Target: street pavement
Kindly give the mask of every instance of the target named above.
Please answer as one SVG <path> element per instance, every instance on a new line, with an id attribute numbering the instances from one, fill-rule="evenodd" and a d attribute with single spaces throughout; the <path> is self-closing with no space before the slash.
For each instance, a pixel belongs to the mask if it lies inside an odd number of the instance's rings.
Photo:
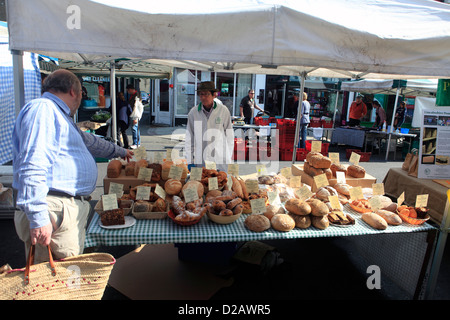
<path id="1" fill-rule="evenodd" d="M 409 300 L 411 296 L 388 279 L 384 279 L 383 286 L 380 290 L 368 290 L 366 284 L 367 275 L 360 263 L 357 253 L 347 239 L 341 237 L 333 238 L 269 241 L 265 243 L 275 247 L 280 254 L 284 262 L 268 271 L 261 271 L 257 266 L 241 264 L 230 269 L 228 275 L 234 279 L 233 284 L 229 287 L 220 289 L 211 299 L 215 300 L 228 299 L 280 299 L 284 297 L 288 299 L 367 299 L 390 300 Z M 149 126 L 142 125 L 141 130 L 141 143 L 148 152 L 162 150 L 172 147 L 176 148 L 183 146 L 185 134 L 185 127 Z M 0 267 L 8 262 L 14 269 L 25 266 L 25 260 L 23 243 L 18 239 L 11 219 L 0 219 L 0 238 L 1 242 Z M 397 157 L 394 161 L 391 154 L 389 161 L 384 160 L 385 154 L 373 154 L 369 162 L 361 163 L 368 173 L 375 177 L 378 183 L 382 181 L 390 168 L 402 166 L 402 153 L 397 151 Z M 437 300 L 450 300 L 450 253 L 447 245 L 433 298 Z M 98 176 L 96 189 L 92 194 L 92 203 L 93 207 L 103 193 L 103 179 L 106 174 L 107 162 L 98 162 Z M 117 246 L 115 247 L 99 247 L 97 251 L 108 252 L 118 258 L 134 250 L 135 246 Z M 323 275 L 330 273 L 330 268 L 323 264 L 326 259 L 331 259 L 332 266 L 337 266 L 335 270 L 343 277 L 339 282 L 333 282 L 331 288 L 329 282 L 323 279 Z M 103 300 L 127 300 L 128 298 L 108 285 Z M 240 164 L 240 174 L 244 175 L 256 172 L 255 163 Z M 340 162 L 346 163 L 345 150 L 347 146 L 330 146 L 329 152 L 340 152 Z M 289 279 L 298 279 L 302 285 L 294 289 L 289 283 Z M 306 275 L 298 274 L 304 272 L 307 265 L 313 274 L 314 281 Z M 280 169 L 291 165 L 292 161 L 284 161 L 279 164 Z M 303 266 L 299 271 L 298 265 Z"/>

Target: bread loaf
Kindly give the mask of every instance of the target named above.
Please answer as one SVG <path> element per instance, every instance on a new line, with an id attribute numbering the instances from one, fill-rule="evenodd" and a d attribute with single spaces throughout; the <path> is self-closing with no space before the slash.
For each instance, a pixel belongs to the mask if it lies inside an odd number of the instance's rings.
<path id="1" fill-rule="evenodd" d="M 153 207 L 152 211 L 155 212 L 166 212 L 167 208 L 167 204 L 166 203 L 162 198 L 158 198 L 153 205 Z"/>
<path id="2" fill-rule="evenodd" d="M 197 192 L 199 198 L 203 197 L 204 192 L 205 190 L 203 185 L 201 182 L 194 180 L 190 180 L 192 181 L 188 181 L 183 187 L 182 190 L 184 190 L 188 188 L 194 188 L 198 191 Z"/>
<path id="3" fill-rule="evenodd" d="M 307 215 L 311 213 L 311 206 L 306 202 L 296 198 L 293 198 L 288 200 L 285 204 L 285 208 L 290 212 L 297 215 Z"/>
<path id="4" fill-rule="evenodd" d="M 122 164 L 120 160 L 112 160 L 108 163 L 107 170 L 107 177 L 110 178 L 115 178 L 119 177 L 120 174 L 122 169 Z"/>
<path id="5" fill-rule="evenodd" d="M 148 212 L 152 211 L 152 207 L 148 201 L 143 200 L 139 200 L 134 203 L 134 209 L 132 209 L 136 212 Z"/>
<path id="6" fill-rule="evenodd" d="M 262 232 L 270 228 L 271 224 L 269 219 L 265 216 L 261 214 L 254 214 L 250 215 L 245 219 L 244 224 L 249 230 L 256 232 Z"/>
<path id="7" fill-rule="evenodd" d="M 136 163 L 136 161 L 132 161 L 128 163 L 125 167 L 125 175 L 128 176 L 134 176 L 134 172 Z"/>
<path id="8" fill-rule="evenodd" d="M 312 199 L 307 201 L 311 208 L 311 214 L 314 216 L 325 216 L 329 213 L 329 209 L 327 205 L 323 202 L 320 200 L 316 199 Z"/>
<path id="9" fill-rule="evenodd" d="M 290 231 L 295 228 L 295 223 L 294 219 L 290 216 L 286 214 L 275 214 L 270 221 L 273 228 L 278 231 L 286 232 Z"/>
<path id="10" fill-rule="evenodd" d="M 241 184 L 240 183 L 236 177 L 232 176 L 231 177 L 233 183 L 232 186 L 232 191 L 236 192 L 237 196 L 241 198 L 244 198 L 244 196 Z"/>
<path id="11" fill-rule="evenodd" d="M 347 173 L 347 169 L 344 165 L 338 164 L 333 163 L 332 165 L 331 163 L 330 170 L 331 170 L 334 177 L 336 177 L 336 172 L 340 171 L 341 172 Z"/>
<path id="12" fill-rule="evenodd" d="M 327 157 L 322 155 L 321 153 L 315 152 L 311 152 L 307 154 L 306 160 L 312 167 L 316 168 L 325 169 L 330 168 L 331 164 L 331 159 Z"/>
<path id="13" fill-rule="evenodd" d="M 175 195 L 180 193 L 183 187 L 181 181 L 174 179 L 169 179 L 165 182 L 164 186 L 165 192 L 170 195 Z"/>
<path id="14" fill-rule="evenodd" d="M 315 227 L 322 230 L 326 229 L 329 225 L 329 221 L 327 215 L 323 215 L 325 216 L 311 216 L 311 224 Z"/>
<path id="15" fill-rule="evenodd" d="M 343 183 L 338 183 L 333 186 L 338 193 L 348 196 L 350 195 L 350 192 L 351 186 L 347 184 Z"/>
<path id="16" fill-rule="evenodd" d="M 390 225 L 398 225 L 402 224 L 402 220 L 400 217 L 400 216 L 393 212 L 385 210 L 377 210 L 375 213 L 381 217 Z"/>
<path id="17" fill-rule="evenodd" d="M 162 180 L 168 180 L 169 178 L 170 168 L 171 170 L 172 165 L 174 165 L 173 161 L 165 161 L 162 165 L 161 174 Z"/>
<path id="18" fill-rule="evenodd" d="M 303 170 L 305 173 L 313 177 L 324 173 L 324 170 L 322 169 L 313 167 L 309 162 L 305 161 L 304 163 Z"/>
<path id="19" fill-rule="evenodd" d="M 295 227 L 302 229 L 305 229 L 311 226 L 311 217 L 310 215 L 306 215 L 302 216 L 293 214 L 289 212 L 288 215 L 292 217 L 294 219 L 295 223 Z"/>
<path id="20" fill-rule="evenodd" d="M 350 165 L 347 169 L 347 174 L 352 177 L 357 178 L 364 178 L 365 176 L 365 169 L 362 167 L 358 165 Z"/>
<path id="21" fill-rule="evenodd" d="M 386 229 L 388 225 L 385 219 L 384 219 L 379 215 L 375 213 L 371 212 L 366 212 L 368 213 L 363 213 L 362 218 L 363 222 L 364 221 L 375 229 L 384 230 Z"/>

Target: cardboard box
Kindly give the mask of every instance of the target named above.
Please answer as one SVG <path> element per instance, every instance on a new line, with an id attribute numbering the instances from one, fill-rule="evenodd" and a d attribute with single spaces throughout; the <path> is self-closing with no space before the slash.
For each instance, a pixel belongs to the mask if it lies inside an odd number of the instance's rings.
<path id="1" fill-rule="evenodd" d="M 372 176 L 366 172 L 365 177 L 363 178 L 356 178 L 346 175 L 346 183 L 353 187 L 361 186 L 363 188 L 371 188 L 372 184 L 376 183 L 376 178 Z M 314 181 L 314 178 L 307 174 L 303 170 L 303 165 L 297 164 L 293 164 L 291 167 L 292 175 L 297 176 L 301 176 L 301 182 L 311 186 L 312 192 L 316 192 L 317 188 Z M 329 179 L 329 185 L 332 186 L 337 183 L 337 179 Z"/>

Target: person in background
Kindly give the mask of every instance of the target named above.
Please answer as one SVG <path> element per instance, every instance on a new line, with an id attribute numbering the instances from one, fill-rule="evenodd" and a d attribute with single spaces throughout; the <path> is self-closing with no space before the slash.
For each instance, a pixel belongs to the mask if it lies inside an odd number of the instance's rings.
<path id="1" fill-rule="evenodd" d="M 91 207 L 89 201 L 90 195 L 96 188 L 98 172 L 95 156 L 110 159 L 118 157 L 128 160 L 132 158 L 133 152 L 120 147 L 93 134 L 81 131 L 74 122 L 73 117 L 80 105 L 82 97 L 82 90 L 80 81 L 71 71 L 60 69 L 50 74 L 44 81 L 42 97 L 31 101 L 23 107 L 17 117 L 12 136 L 13 150 L 13 187 L 17 192 L 16 203 L 17 209 L 14 219 L 16 231 L 19 237 L 25 244 L 26 255 L 31 246 L 35 244 L 35 264 L 48 260 L 47 245 L 51 248 L 54 258 L 58 259 L 83 253 L 86 224 Z"/>
<path id="2" fill-rule="evenodd" d="M 290 98 L 287 105 L 287 109 L 285 113 L 285 118 L 296 118 L 299 102 L 299 93 L 295 91 L 291 99 Z"/>
<path id="3" fill-rule="evenodd" d="M 303 91 L 303 100 L 300 106 L 299 107 L 299 111 L 301 116 L 300 119 L 300 126 L 299 143 L 298 148 L 306 149 L 306 146 L 307 132 L 307 128 L 310 122 L 310 116 L 309 118 L 310 108 L 310 104 L 307 100 L 307 93 Z"/>
<path id="4" fill-rule="evenodd" d="M 385 123 L 386 119 L 386 114 L 384 109 L 381 105 L 378 100 L 375 99 L 372 104 L 376 109 L 376 119 L 374 123 L 373 127 L 380 131 L 380 129 L 381 131 L 384 123 Z"/>
<path id="5" fill-rule="evenodd" d="M 140 137 L 139 122 L 142 116 L 143 112 L 143 105 L 139 93 L 132 84 L 128 84 L 126 88 L 127 92 L 129 96 L 128 103 L 132 107 L 132 112 L 130 116 L 132 136 L 133 144 L 130 148 L 134 149 L 140 146 Z"/>
<path id="6" fill-rule="evenodd" d="M 356 101 L 352 102 L 349 113 L 349 126 L 359 126 L 362 117 L 363 118 L 367 113 L 367 107 L 362 100 L 363 96 L 359 93 L 356 98 Z"/>
<path id="7" fill-rule="evenodd" d="M 241 118 L 244 118 L 244 122 L 247 124 L 253 124 L 254 113 L 254 109 L 258 109 L 260 111 L 264 113 L 265 111 L 259 107 L 256 103 L 255 98 L 255 91 L 252 89 L 248 91 L 248 95 L 244 97 L 241 101 L 240 106 L 240 114 Z"/>
<path id="8" fill-rule="evenodd" d="M 394 130 L 397 130 L 397 128 L 400 128 L 404 121 L 406 109 L 406 105 L 405 101 L 402 101 L 398 107 L 396 111 L 394 122 Z"/>
<path id="9" fill-rule="evenodd" d="M 127 102 L 123 92 L 119 92 L 117 96 L 116 103 L 117 124 L 118 130 L 117 134 L 118 138 L 118 142 L 120 142 L 120 134 L 122 137 L 124 149 L 129 149 L 130 147 L 127 134 L 126 132 L 129 126 L 130 116 L 132 112 L 131 106 Z M 107 111 L 111 112 L 111 106 Z"/>
<path id="10" fill-rule="evenodd" d="M 220 100 L 215 100 L 218 91 L 212 81 L 200 82 L 197 92 L 201 103 L 191 109 L 188 115 L 187 129 L 185 143 L 185 152 L 189 170 L 194 166 L 205 166 L 205 160 L 215 162 L 218 170 L 225 171 L 228 169 L 227 164 L 231 164 L 234 146 L 234 133 L 232 125 L 230 112 L 227 107 L 220 102 Z"/>

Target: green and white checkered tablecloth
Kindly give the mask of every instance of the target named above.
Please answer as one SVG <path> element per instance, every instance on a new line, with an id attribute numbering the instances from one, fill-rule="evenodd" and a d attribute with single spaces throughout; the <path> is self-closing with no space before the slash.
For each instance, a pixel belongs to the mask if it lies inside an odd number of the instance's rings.
<path id="1" fill-rule="evenodd" d="M 99 215 L 95 213 L 88 227 L 84 247 L 127 245 L 178 243 L 191 243 L 224 242 L 281 239 L 312 238 L 364 235 L 390 233 L 424 232 L 436 228 L 427 223 L 415 226 L 404 223 L 398 226 L 390 226 L 385 230 L 376 230 L 364 222 L 361 218 L 361 214 L 355 212 L 348 205 L 344 207 L 344 212 L 350 214 L 356 221 L 355 225 L 348 227 L 338 227 L 330 225 L 327 229 L 321 230 L 312 226 L 306 229 L 295 229 L 288 232 L 280 232 L 271 228 L 266 231 L 259 233 L 248 230 L 243 224 L 248 215 L 242 214 L 240 218 L 232 224 L 224 225 L 216 224 L 205 215 L 198 224 L 187 226 L 180 226 L 176 224 L 169 218 L 158 220 L 137 220 L 133 226 L 121 229 L 104 229 L 99 224 Z"/>

